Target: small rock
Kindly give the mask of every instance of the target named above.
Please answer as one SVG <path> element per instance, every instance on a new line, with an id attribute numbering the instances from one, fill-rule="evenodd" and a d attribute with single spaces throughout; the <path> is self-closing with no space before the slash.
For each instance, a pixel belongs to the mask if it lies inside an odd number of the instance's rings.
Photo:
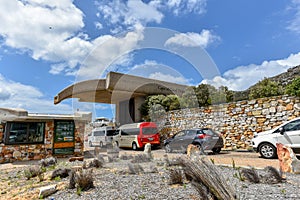
<path id="1" fill-rule="evenodd" d="M 57 185 L 56 184 L 54 185 L 45 186 L 38 189 L 40 190 L 39 194 L 39 198 L 44 198 L 49 196 L 53 194 L 57 191 L 56 189 Z"/>

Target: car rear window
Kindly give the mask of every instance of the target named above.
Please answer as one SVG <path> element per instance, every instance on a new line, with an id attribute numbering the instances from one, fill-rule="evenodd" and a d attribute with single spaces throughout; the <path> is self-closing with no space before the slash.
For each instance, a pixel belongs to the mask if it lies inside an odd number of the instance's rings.
<path id="1" fill-rule="evenodd" d="M 142 133 L 146 135 L 150 135 L 158 133 L 158 129 L 155 127 L 143 127 L 142 129 Z"/>
<path id="2" fill-rule="evenodd" d="M 108 130 L 107 132 L 107 136 L 112 136 L 116 135 L 116 130 Z"/>
<path id="3" fill-rule="evenodd" d="M 94 136 L 104 136 L 105 134 L 105 132 L 103 131 L 94 131 Z"/>
<path id="4" fill-rule="evenodd" d="M 211 129 L 202 129 L 200 132 L 200 134 L 204 134 L 212 136 L 215 135 L 217 135 L 216 132 L 215 132 Z"/>

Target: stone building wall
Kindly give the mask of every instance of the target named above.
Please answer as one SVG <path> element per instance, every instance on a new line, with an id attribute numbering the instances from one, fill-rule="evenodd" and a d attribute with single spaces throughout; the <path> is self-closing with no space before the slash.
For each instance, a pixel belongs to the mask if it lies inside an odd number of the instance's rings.
<path id="1" fill-rule="evenodd" d="M 300 99 L 296 97 L 282 96 L 277 97 L 256 99 L 257 100 L 241 101 L 238 102 L 191 109 L 185 109 L 169 112 L 166 116 L 170 124 L 162 129 L 162 132 L 171 134 L 183 129 L 201 127 L 210 127 L 222 133 L 225 140 L 225 144 L 224 148 L 231 150 L 234 149 L 250 149 L 251 145 L 250 141 L 255 133 L 271 129 L 281 124 L 286 121 L 294 118 L 300 116 Z M 160 122 L 165 122 L 165 120 L 160 120 Z"/>
<path id="2" fill-rule="evenodd" d="M 0 143 L 0 163 L 12 162 L 18 160 L 38 160 L 44 158 L 48 156 L 53 155 L 54 130 L 54 121 L 52 120 L 47 122 L 46 121 L 45 129 L 45 133 L 44 144 L 25 144 L 7 145 L 3 144 L 5 143 Z M 84 147 L 83 144 L 83 138 L 85 126 L 85 122 L 76 121 L 75 126 L 74 155 L 78 156 L 82 156 Z M 0 136 L 4 134 L 1 131 Z"/>

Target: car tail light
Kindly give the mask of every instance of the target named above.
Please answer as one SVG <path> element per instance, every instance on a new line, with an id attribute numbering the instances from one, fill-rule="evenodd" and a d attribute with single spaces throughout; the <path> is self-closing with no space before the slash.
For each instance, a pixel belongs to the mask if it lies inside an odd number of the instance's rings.
<path id="1" fill-rule="evenodd" d="M 199 134 L 197 137 L 200 139 L 209 138 L 211 136 L 204 134 Z"/>

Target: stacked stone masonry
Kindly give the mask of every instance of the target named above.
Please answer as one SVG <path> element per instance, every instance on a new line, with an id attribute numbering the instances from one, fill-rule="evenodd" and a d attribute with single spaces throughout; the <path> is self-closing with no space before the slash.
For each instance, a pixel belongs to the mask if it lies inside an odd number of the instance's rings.
<path id="1" fill-rule="evenodd" d="M 54 155 L 53 154 L 54 132 L 54 121 L 46 121 L 45 133 L 44 144 L 27 144 L 7 145 L 3 144 L 5 143 L 0 143 L 0 163 L 12 162 L 18 160 L 39 160 L 48 156 Z M 82 156 L 84 147 L 83 140 L 84 131 L 85 127 L 85 122 L 75 122 L 75 130 L 74 137 L 75 135 L 74 148 L 74 156 Z M 0 136 L 1 134 L 3 137 L 3 132 L 0 132 Z"/>
<path id="2" fill-rule="evenodd" d="M 225 142 L 224 148 L 230 150 L 242 149 L 249 150 L 251 149 L 251 140 L 254 134 L 271 129 L 279 125 L 300 115 L 300 100 L 298 97 L 278 96 L 279 97 L 264 98 L 246 101 L 240 101 L 235 103 L 231 103 L 191 109 L 185 109 L 174 111 L 170 111 L 166 116 L 171 125 L 166 126 L 160 125 L 164 127 L 163 132 L 167 132 L 172 134 L 183 129 L 201 127 L 210 127 L 219 132 L 223 135 Z M 166 120 L 160 120 L 160 122 L 167 121 Z"/>

